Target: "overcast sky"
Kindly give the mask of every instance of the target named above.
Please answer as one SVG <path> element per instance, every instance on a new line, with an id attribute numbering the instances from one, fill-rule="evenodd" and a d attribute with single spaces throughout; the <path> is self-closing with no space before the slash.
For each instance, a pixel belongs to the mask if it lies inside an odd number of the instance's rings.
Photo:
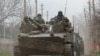
<path id="1" fill-rule="evenodd" d="M 46 17 L 46 11 L 49 11 L 49 18 L 51 18 L 57 15 L 58 11 L 63 11 L 64 14 L 65 10 L 65 6 L 66 0 L 38 0 L 38 13 L 41 13 L 41 4 L 45 5 L 44 6 L 44 17 Z M 73 15 L 77 15 L 82 13 L 84 8 L 84 6 L 85 8 L 88 0 L 67 0 L 67 8 L 66 15 L 68 18 L 72 18 Z M 36 0 L 32 0 L 33 2 L 32 3 Z"/>

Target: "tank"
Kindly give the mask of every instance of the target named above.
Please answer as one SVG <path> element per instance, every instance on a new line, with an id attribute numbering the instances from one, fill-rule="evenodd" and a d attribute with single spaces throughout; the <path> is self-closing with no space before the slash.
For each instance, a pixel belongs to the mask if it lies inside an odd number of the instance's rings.
<path id="1" fill-rule="evenodd" d="M 78 43 L 80 42 L 77 42 L 77 39 L 81 41 L 82 41 L 84 40 L 80 39 L 80 36 L 75 36 L 78 34 L 74 34 L 72 30 L 72 32 L 64 32 L 63 27 L 61 24 L 49 25 L 50 24 L 41 25 L 34 21 L 28 18 L 27 21 L 29 21 L 29 22 L 25 23 L 25 21 L 23 21 L 20 29 L 21 32 L 18 36 L 18 45 L 14 47 L 14 56 L 33 56 L 38 55 L 42 56 L 45 55 L 49 55 L 54 56 L 52 55 L 60 56 L 58 55 L 63 56 L 79 56 L 83 55 L 83 52 L 82 53 L 78 51 L 83 51 L 82 47 L 83 48 L 84 48 L 83 46 L 85 45 L 80 46 L 82 42 Z M 44 32 L 40 30 L 44 27 L 41 26 L 45 26 L 44 29 L 46 29 Z M 34 24 L 33 26 L 32 24 L 28 23 L 30 22 Z M 77 46 L 79 48 L 81 48 L 76 50 Z"/>

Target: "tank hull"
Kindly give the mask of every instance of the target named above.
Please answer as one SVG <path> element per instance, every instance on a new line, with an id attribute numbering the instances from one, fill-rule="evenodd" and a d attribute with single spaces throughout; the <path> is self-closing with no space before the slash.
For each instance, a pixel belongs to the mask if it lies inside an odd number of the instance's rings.
<path id="1" fill-rule="evenodd" d="M 29 37 L 22 37 L 19 39 L 19 45 L 18 45 L 22 50 L 29 49 L 33 50 L 34 52 L 33 52 L 35 54 L 35 53 L 41 55 L 41 54 L 46 54 L 45 52 L 48 52 L 47 54 L 49 54 L 50 51 L 50 54 L 51 54 L 51 51 L 52 53 L 56 53 L 57 54 L 58 53 L 58 54 L 62 54 L 64 49 L 64 39 L 62 39 L 58 37 L 42 37 L 42 38 L 41 37 L 35 38 L 35 37 L 29 38 Z M 23 49 L 24 48 L 24 49 Z M 37 50 L 38 50 L 38 51 Z M 40 52 L 41 51 L 41 52 Z M 44 52 L 44 53 L 43 53 Z"/>

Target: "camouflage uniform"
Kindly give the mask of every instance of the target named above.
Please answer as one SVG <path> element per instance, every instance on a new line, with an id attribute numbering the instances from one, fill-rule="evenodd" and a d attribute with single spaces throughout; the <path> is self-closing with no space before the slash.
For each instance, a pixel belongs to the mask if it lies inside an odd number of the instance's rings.
<path id="1" fill-rule="evenodd" d="M 71 23 L 70 23 L 68 18 L 63 16 L 63 13 L 60 11 L 59 11 L 57 16 L 51 19 L 50 24 L 54 25 L 57 24 L 62 24 L 64 28 L 64 31 L 68 31 L 67 32 L 72 30 Z"/>
<path id="2" fill-rule="evenodd" d="M 29 17 L 27 16 L 25 16 L 24 19 L 21 24 L 20 31 L 22 33 L 28 33 L 33 30 L 35 29 L 30 23 L 29 19 L 28 21 Z"/>
<path id="3" fill-rule="evenodd" d="M 69 20 L 65 17 L 63 21 L 62 20 L 63 27 L 64 25 L 64 30 L 68 32 L 72 30 L 71 22 L 69 22 Z"/>
<path id="4" fill-rule="evenodd" d="M 41 14 L 38 14 L 34 19 L 37 23 L 42 24 L 44 24 L 45 23 L 43 18 L 42 18 Z"/>

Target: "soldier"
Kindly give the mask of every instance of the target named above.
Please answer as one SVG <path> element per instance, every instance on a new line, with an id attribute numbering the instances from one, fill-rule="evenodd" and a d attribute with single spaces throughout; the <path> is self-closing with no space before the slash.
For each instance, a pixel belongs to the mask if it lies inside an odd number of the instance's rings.
<path id="1" fill-rule="evenodd" d="M 29 17 L 27 16 L 25 16 L 21 24 L 20 31 L 22 33 L 28 33 L 33 30 L 33 26 L 30 24 Z"/>
<path id="2" fill-rule="evenodd" d="M 62 24 L 64 27 L 64 31 L 67 31 L 68 32 L 72 30 L 71 23 L 70 23 L 68 18 L 63 15 L 62 11 L 59 11 L 57 16 L 51 19 L 50 24 L 54 25 L 55 24 Z"/>
<path id="3" fill-rule="evenodd" d="M 44 24 L 45 23 L 43 18 L 42 18 L 41 14 L 38 14 L 34 19 L 37 23 L 42 24 Z"/>
<path id="4" fill-rule="evenodd" d="M 41 15 L 42 14 L 38 14 L 33 20 L 37 22 L 37 23 L 41 25 L 42 26 L 37 28 L 41 29 L 42 30 L 40 31 L 45 32 L 45 25 L 44 27 L 45 22 Z M 42 27 L 43 28 L 41 28 L 41 27 Z"/>
<path id="5" fill-rule="evenodd" d="M 62 22 L 64 27 L 64 30 L 68 32 L 69 32 L 73 29 L 72 28 L 71 24 L 67 18 L 64 18 Z"/>

